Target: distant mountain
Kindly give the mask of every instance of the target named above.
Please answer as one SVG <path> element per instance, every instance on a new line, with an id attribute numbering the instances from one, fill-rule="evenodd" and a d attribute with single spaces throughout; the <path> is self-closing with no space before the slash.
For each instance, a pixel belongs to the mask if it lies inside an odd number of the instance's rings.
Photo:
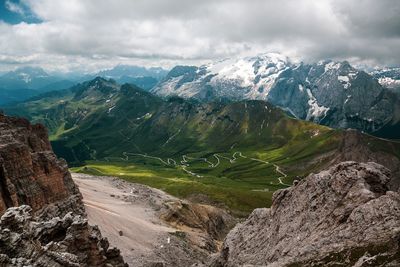
<path id="1" fill-rule="evenodd" d="M 6 73 L 0 77 L 0 83 L 4 89 L 5 88 L 9 90 L 16 89 L 37 89 L 45 86 L 49 84 L 57 81 L 57 78 L 49 75 L 42 68 L 36 67 L 22 67 L 12 71 Z"/>
<path id="2" fill-rule="evenodd" d="M 161 68 L 147 68 L 136 66 L 119 65 L 111 69 L 101 71 L 94 75 L 90 74 L 66 73 L 54 73 L 50 74 L 41 68 L 37 67 L 22 67 L 15 70 L 7 72 L 0 76 L 0 105 L 5 105 L 10 103 L 23 101 L 45 92 L 66 89 L 80 82 L 93 79 L 98 76 L 116 80 L 119 83 L 127 83 L 134 84 L 146 90 L 153 88 L 168 72 Z"/>
<path id="3" fill-rule="evenodd" d="M 9 103 L 23 101 L 31 97 L 48 91 L 65 89 L 73 85 L 74 81 L 67 80 L 57 76 L 50 75 L 41 68 L 35 67 L 22 67 L 12 71 L 8 72 L 0 76 L 0 105 L 8 104 Z"/>
<path id="4" fill-rule="evenodd" d="M 132 77 L 153 77 L 159 79 L 163 78 L 169 72 L 159 67 L 155 67 L 147 68 L 138 66 L 126 65 L 118 65 L 114 67 L 114 68 L 98 72 L 97 76 L 108 77 L 113 79 L 119 77 L 127 76 Z"/>
<path id="5" fill-rule="evenodd" d="M 115 80 L 119 83 L 129 83 L 134 84 L 146 90 L 149 90 L 155 86 L 158 82 L 160 80 L 164 78 L 168 72 L 168 71 L 158 67 L 145 68 L 145 67 L 125 65 L 118 65 L 114 67 L 114 68 L 98 72 L 95 76 L 103 77 L 108 79 L 110 78 Z"/>
<path id="6" fill-rule="evenodd" d="M 193 98 L 205 101 L 211 101 L 224 98 L 236 100 L 247 99 L 258 99 L 265 100 L 286 110 L 295 117 L 336 128 L 353 128 L 374 134 L 387 125 L 397 125 L 400 121 L 398 113 L 399 96 L 386 89 L 373 77 L 365 72 L 354 68 L 347 62 L 321 61 L 314 64 L 292 63 L 288 58 L 276 53 L 267 53 L 259 56 L 225 60 L 198 67 L 192 66 L 178 66 L 172 69 L 164 79 L 151 91 L 161 96 L 178 96 L 186 98 Z M 400 139 L 400 132 L 389 134 Z"/>
<path id="7" fill-rule="evenodd" d="M 369 73 L 375 78 L 376 78 L 381 85 L 391 89 L 399 90 L 397 91 L 400 92 L 400 68 L 396 67 L 398 68 L 388 68 L 378 69 L 371 72 Z"/>

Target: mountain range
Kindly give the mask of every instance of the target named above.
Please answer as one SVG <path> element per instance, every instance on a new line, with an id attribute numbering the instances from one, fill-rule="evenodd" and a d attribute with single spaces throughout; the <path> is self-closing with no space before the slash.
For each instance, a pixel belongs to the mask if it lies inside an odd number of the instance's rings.
<path id="1" fill-rule="evenodd" d="M 31 97 L 47 91 L 62 89 L 68 88 L 74 84 L 74 82 L 54 75 L 50 75 L 41 68 L 37 67 L 22 67 L 12 71 L 8 72 L 0 76 L 0 104 L 6 104 L 12 102 L 17 102 L 25 100 Z"/>
<path id="2" fill-rule="evenodd" d="M 113 68 L 105 70 L 92 74 L 62 73 L 52 73 L 50 74 L 40 67 L 32 67 L 28 66 L 18 68 L 15 70 L 4 73 L 0 76 L 0 105 L 4 105 L 10 103 L 23 101 L 46 92 L 66 89 L 80 82 L 93 79 L 98 76 L 114 79 L 121 83 L 132 83 L 137 85 L 144 89 L 149 90 L 157 84 L 159 80 L 165 76 L 167 71 L 161 68 L 147 68 L 135 66 L 122 65 L 118 65 Z"/>
<path id="3" fill-rule="evenodd" d="M 399 144 L 350 131 L 335 130 L 316 124 L 288 116 L 284 111 L 263 100 L 247 100 L 235 101 L 223 100 L 204 102 L 176 97 L 162 98 L 133 85 L 128 84 L 120 85 L 112 79 L 108 80 L 100 77 L 65 90 L 47 93 L 23 103 L 4 109 L 7 114 L 23 116 L 34 122 L 40 122 L 47 126 L 50 132 L 53 147 L 58 156 L 65 158 L 73 166 L 87 166 L 76 171 L 92 170 L 95 174 L 124 175 L 131 177 L 137 175 L 137 181 L 163 189 L 170 193 L 183 197 L 199 194 L 207 195 L 211 200 L 224 204 L 236 211 L 247 212 L 256 207 L 261 207 L 271 201 L 272 192 L 289 184 L 295 179 L 326 167 L 342 158 L 344 150 L 350 146 L 352 151 L 348 159 L 354 159 L 361 154 L 363 160 L 372 160 L 383 163 L 397 173 Z M 142 174 L 150 172 L 154 179 L 142 179 Z M 179 181 L 173 177 L 180 177 Z M 222 190 L 220 184 L 225 186 Z"/>
<path id="4" fill-rule="evenodd" d="M 285 56 L 275 53 L 268 53 L 250 57 L 225 59 L 200 66 L 176 66 L 168 72 L 161 68 L 146 68 L 137 66 L 121 65 L 97 73 L 78 76 L 49 75 L 41 68 L 25 67 L 7 73 L 0 77 L 0 100 L 1 105 L 25 100 L 44 92 L 68 88 L 77 83 L 100 77 L 114 80 L 120 84 L 129 83 L 163 97 L 178 96 L 186 99 L 190 98 L 203 102 L 211 102 L 217 100 L 265 100 L 272 104 L 281 108 L 293 117 L 336 128 L 353 128 L 380 137 L 395 139 L 400 139 L 400 93 L 399 89 L 400 79 L 399 68 L 390 68 L 376 69 L 368 72 L 355 68 L 345 61 L 339 62 L 328 60 L 308 64 L 293 62 Z"/>
<path id="5" fill-rule="evenodd" d="M 347 61 L 337 62 L 327 60 L 312 64 L 296 63 L 291 62 L 289 58 L 275 53 L 268 53 L 253 57 L 238 58 L 219 61 L 198 67 L 192 66 L 178 66 L 172 69 L 168 74 L 157 86 L 153 88 L 152 92 L 161 96 L 169 96 L 174 95 L 186 98 L 193 98 L 203 101 L 211 101 L 215 99 L 228 99 L 232 100 L 253 99 L 266 100 L 272 104 L 280 107 L 296 118 L 310 121 L 336 128 L 355 128 L 379 136 L 393 138 L 400 138 L 398 129 L 400 120 L 399 109 L 400 105 L 399 94 L 383 86 L 385 80 L 396 79 L 396 73 L 394 69 L 390 72 L 380 72 L 381 77 L 378 81 L 377 72 L 373 76 L 361 70 L 354 68 Z"/>

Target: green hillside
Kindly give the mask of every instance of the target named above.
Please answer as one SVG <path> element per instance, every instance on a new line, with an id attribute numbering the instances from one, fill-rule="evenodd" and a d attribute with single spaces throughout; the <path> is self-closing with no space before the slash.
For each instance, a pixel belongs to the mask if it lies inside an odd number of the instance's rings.
<path id="1" fill-rule="evenodd" d="M 272 194 L 275 190 L 286 187 L 299 178 L 328 165 L 339 145 L 343 135 L 340 131 L 288 117 L 280 110 L 263 101 L 254 101 L 199 103 L 178 98 L 162 99 L 131 85 L 118 86 L 115 82 L 97 78 L 95 80 L 78 85 L 69 90 L 43 96 L 5 110 L 8 113 L 22 115 L 35 122 L 42 122 L 49 128 L 53 147 L 56 153 L 67 160 L 74 171 L 105 175 L 113 175 L 159 188 L 176 196 L 223 205 L 240 214 L 245 214 L 257 207 L 269 206 Z"/>

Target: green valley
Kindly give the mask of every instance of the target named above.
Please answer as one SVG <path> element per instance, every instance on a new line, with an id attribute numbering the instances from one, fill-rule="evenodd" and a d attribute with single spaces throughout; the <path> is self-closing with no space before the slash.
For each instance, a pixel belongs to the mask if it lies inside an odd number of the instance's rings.
<path id="1" fill-rule="evenodd" d="M 120 177 L 127 180 L 142 183 L 165 191 L 176 196 L 227 207 L 238 215 L 246 215 L 255 208 L 269 206 L 274 191 L 291 185 L 295 179 L 300 179 L 312 172 L 316 172 L 329 165 L 339 157 L 346 133 L 342 130 L 333 130 L 329 128 L 289 117 L 281 110 L 264 101 L 242 101 L 238 102 L 220 101 L 205 103 L 177 98 L 162 99 L 132 85 L 118 85 L 113 80 L 96 79 L 56 93 L 50 93 L 9 108 L 4 108 L 7 114 L 22 115 L 34 122 L 41 122 L 49 128 L 53 148 L 58 156 L 64 157 L 72 167 L 72 171 Z M 378 139 L 364 136 L 360 143 L 372 150 L 377 148 L 392 157 L 398 158 L 399 144 L 384 141 L 377 146 Z"/>

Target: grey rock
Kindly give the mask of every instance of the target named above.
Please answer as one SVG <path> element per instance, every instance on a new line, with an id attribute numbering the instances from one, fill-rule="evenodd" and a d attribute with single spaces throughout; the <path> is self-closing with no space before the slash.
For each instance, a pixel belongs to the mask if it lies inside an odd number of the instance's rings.
<path id="1" fill-rule="evenodd" d="M 296 186 L 275 192 L 271 208 L 256 209 L 246 221 L 236 226 L 227 236 L 221 253 L 218 258 L 214 260 L 213 266 L 397 266 L 400 262 L 400 193 L 387 190 L 390 177 L 390 171 L 382 166 L 375 163 L 344 162 L 318 174 L 312 174 L 299 182 Z"/>
<path id="2" fill-rule="evenodd" d="M 78 215 L 73 215 L 71 211 L 63 217 L 56 217 L 49 220 L 43 220 L 33 215 L 31 206 L 23 205 L 18 207 L 9 208 L 0 219 L 0 265 L 3 266 L 107 266 L 127 266 L 124 262 L 118 250 L 114 248 L 110 248 L 107 240 L 102 237 L 100 232 L 97 227 L 90 226 L 84 216 Z"/>

